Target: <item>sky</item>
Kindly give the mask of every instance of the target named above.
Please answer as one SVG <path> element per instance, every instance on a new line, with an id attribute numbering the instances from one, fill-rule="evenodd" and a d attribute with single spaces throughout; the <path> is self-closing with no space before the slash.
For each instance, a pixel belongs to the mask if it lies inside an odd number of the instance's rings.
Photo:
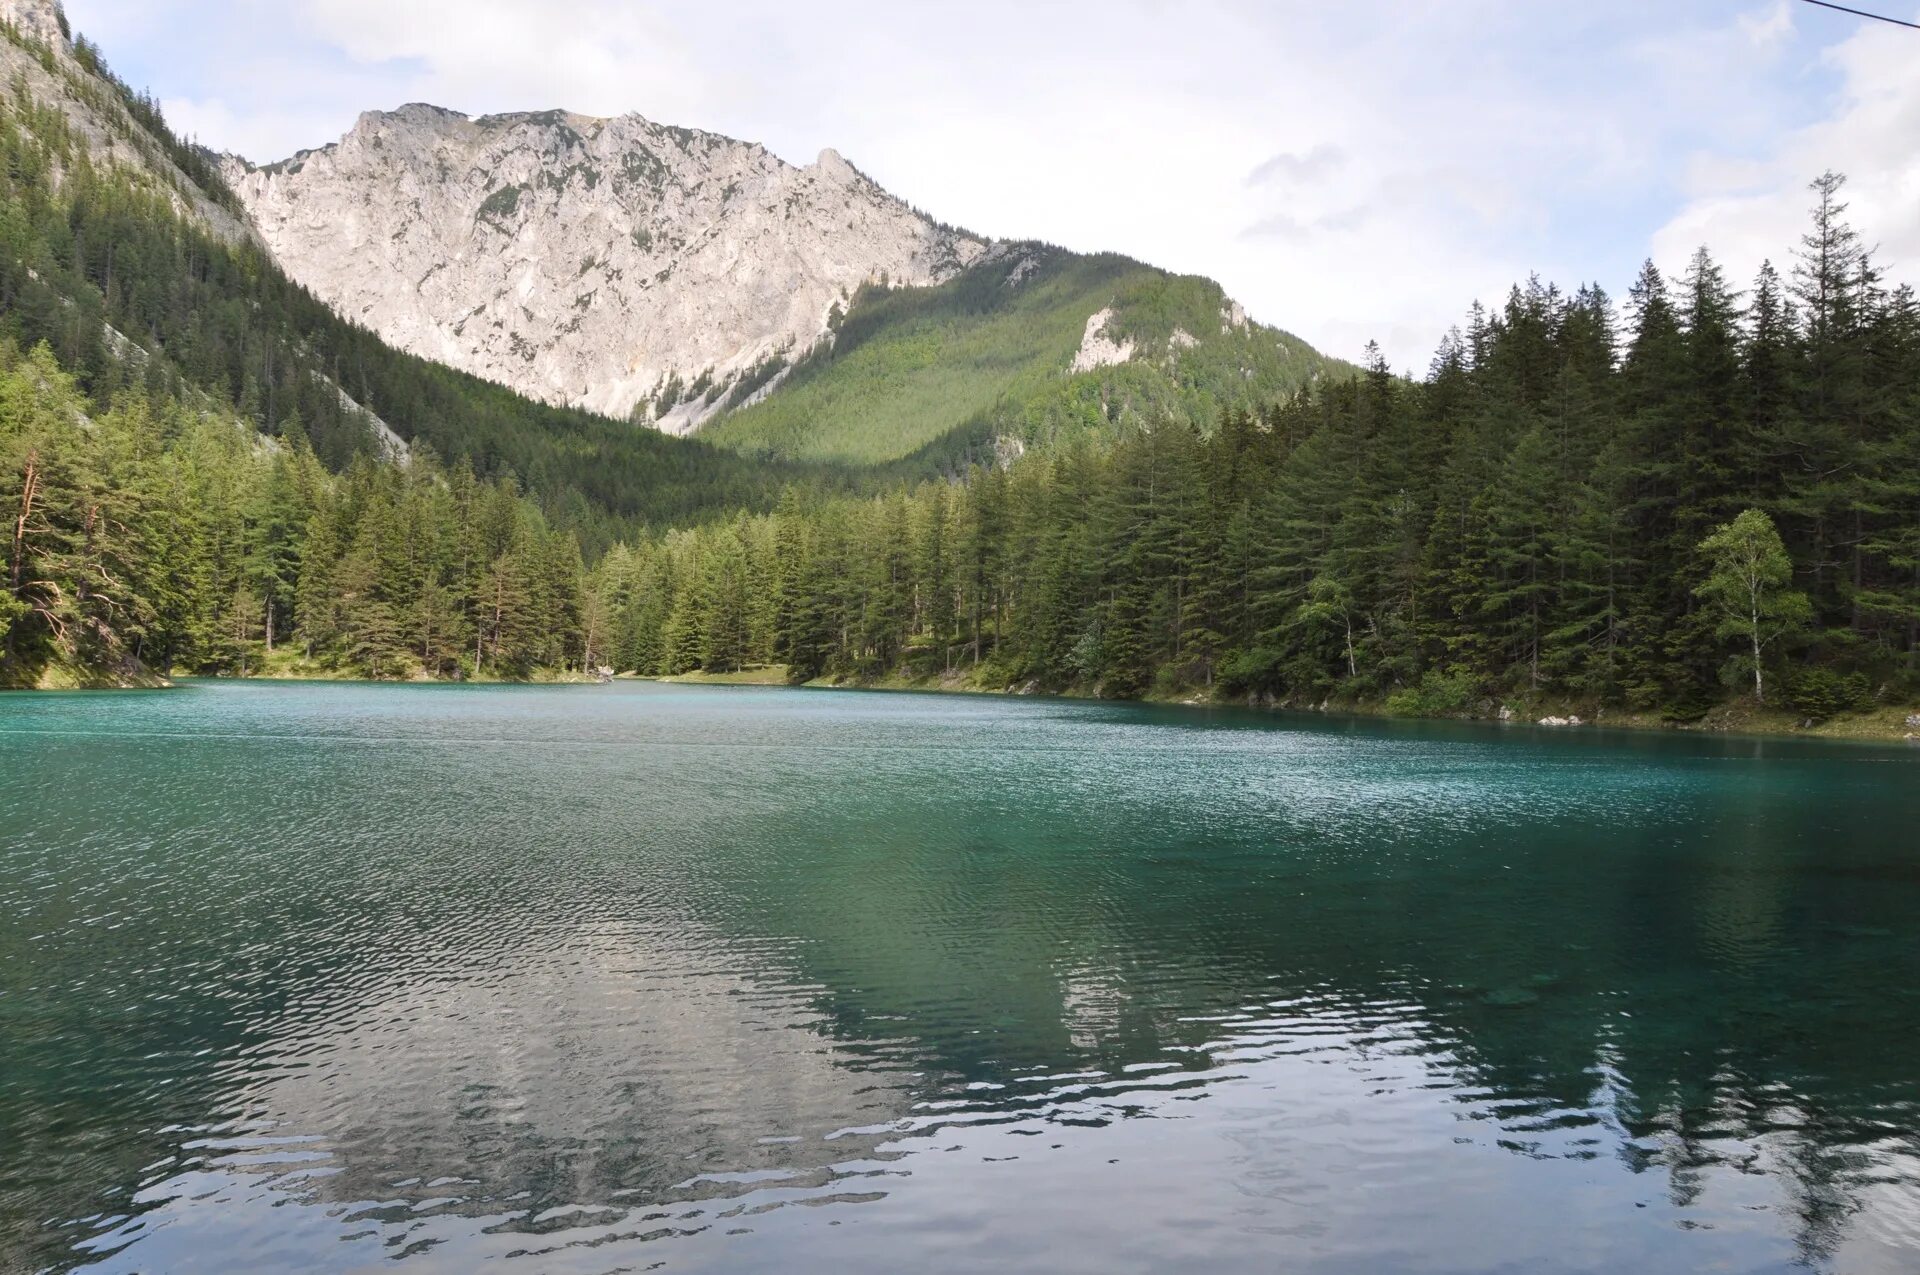
<path id="1" fill-rule="evenodd" d="M 473 114 L 560 107 L 596 116 L 628 113 L 759 142 L 796 164 L 831 146 L 914 206 L 983 234 L 1115 252 L 1219 280 L 1255 316 L 1345 358 L 1377 339 L 1396 369 L 1423 372 L 1439 339 L 1476 298 L 1494 305 L 1531 272 L 1568 287 L 1594 281 L 1619 297 L 1647 257 L 1677 275 L 1702 243 L 1742 282 L 1767 258 L 1788 258 L 1805 223 L 1806 183 L 1827 167 L 1848 173 L 1852 218 L 1895 279 L 1920 279 L 1920 33 L 1787 0 L 1608 0 L 1570 5 L 1511 0 L 1100 0 L 982 0 L 943 6 L 877 0 L 66 0 L 69 16 L 127 81 L 154 92 L 178 131 L 262 163 L 338 139 L 361 112 L 422 100 Z M 1920 21 L 1918 0 L 1854 0 L 1855 5 Z"/>

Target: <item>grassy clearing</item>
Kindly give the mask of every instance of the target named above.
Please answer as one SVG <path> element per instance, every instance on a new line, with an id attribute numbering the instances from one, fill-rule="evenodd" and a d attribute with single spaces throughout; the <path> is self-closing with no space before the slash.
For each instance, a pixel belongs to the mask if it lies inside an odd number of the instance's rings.
<path id="1" fill-rule="evenodd" d="M 787 686 L 787 665 L 766 665 L 723 673 L 694 672 L 668 677 L 646 679 L 670 684 L 756 686 Z"/>
<path id="2" fill-rule="evenodd" d="M 142 666 L 134 666 L 118 670 L 81 666 L 57 660 L 39 669 L 31 682 L 11 683 L 0 681 L 0 690 L 13 689 L 50 691 L 75 690 L 142 689 L 164 688 L 171 684 L 167 678 Z"/>

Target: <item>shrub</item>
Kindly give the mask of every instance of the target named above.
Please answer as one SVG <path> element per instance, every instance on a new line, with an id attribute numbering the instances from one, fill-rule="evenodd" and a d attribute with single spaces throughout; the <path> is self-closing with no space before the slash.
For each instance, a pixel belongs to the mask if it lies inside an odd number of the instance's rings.
<path id="1" fill-rule="evenodd" d="M 1220 662 L 1216 670 L 1217 687 L 1221 693 L 1231 697 L 1265 692 L 1277 693 L 1282 687 L 1280 665 L 1284 657 L 1282 652 L 1267 647 L 1257 647 L 1250 650 L 1233 652 Z"/>
<path id="2" fill-rule="evenodd" d="M 1787 680 L 1780 699 L 1787 708 L 1811 720 L 1822 721 L 1842 712 L 1869 706 L 1872 700 L 1871 685 L 1865 674 L 1857 672 L 1843 675 L 1825 667 L 1799 670 Z"/>
<path id="3" fill-rule="evenodd" d="M 1417 686 L 1405 688 L 1390 695 L 1386 702 L 1386 710 L 1394 716 L 1431 718 L 1454 715 L 1464 712 L 1475 698 L 1478 689 L 1475 679 L 1468 673 L 1443 674 L 1429 671 Z"/>

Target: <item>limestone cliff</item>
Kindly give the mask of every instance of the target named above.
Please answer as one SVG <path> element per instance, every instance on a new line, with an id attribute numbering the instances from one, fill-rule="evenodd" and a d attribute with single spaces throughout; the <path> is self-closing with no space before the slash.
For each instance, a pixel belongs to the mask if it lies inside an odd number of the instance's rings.
<path id="1" fill-rule="evenodd" d="M 0 82 L 24 91 L 27 98 L 61 115 L 94 166 L 118 168 L 148 188 L 164 195 L 180 213 L 194 218 L 216 235 L 233 242 L 251 234 L 237 208 L 224 205 L 225 192 L 206 189 L 186 168 L 211 168 L 203 155 L 159 137 L 140 113 L 153 108 L 111 77 L 86 46 L 77 45 L 59 0 L 0 0 Z"/>
<path id="2" fill-rule="evenodd" d="M 866 282 L 936 284 L 988 252 L 987 242 L 930 222 L 829 150 L 812 167 L 794 167 L 757 145 L 628 116 L 607 120 L 554 112 L 471 118 L 433 106 L 365 114 L 341 142 L 262 168 L 229 158 L 225 174 L 282 267 L 342 313 L 404 349 L 492 379 L 539 399 L 635 418 L 678 434 L 757 392 L 830 333 L 836 309 Z"/>

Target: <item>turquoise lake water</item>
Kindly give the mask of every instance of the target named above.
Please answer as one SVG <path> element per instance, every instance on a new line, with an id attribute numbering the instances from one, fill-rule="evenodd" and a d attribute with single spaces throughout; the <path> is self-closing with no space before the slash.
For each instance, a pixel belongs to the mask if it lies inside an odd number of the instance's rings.
<path id="1" fill-rule="evenodd" d="M 1920 1270 L 1920 752 L 1897 748 L 1336 720 L 993 698 L 654 686 L 490 688 L 194 683 L 174 692 L 0 697 L 0 1271 L 578 1273 L 624 1271 L 1888 1272 Z"/>

